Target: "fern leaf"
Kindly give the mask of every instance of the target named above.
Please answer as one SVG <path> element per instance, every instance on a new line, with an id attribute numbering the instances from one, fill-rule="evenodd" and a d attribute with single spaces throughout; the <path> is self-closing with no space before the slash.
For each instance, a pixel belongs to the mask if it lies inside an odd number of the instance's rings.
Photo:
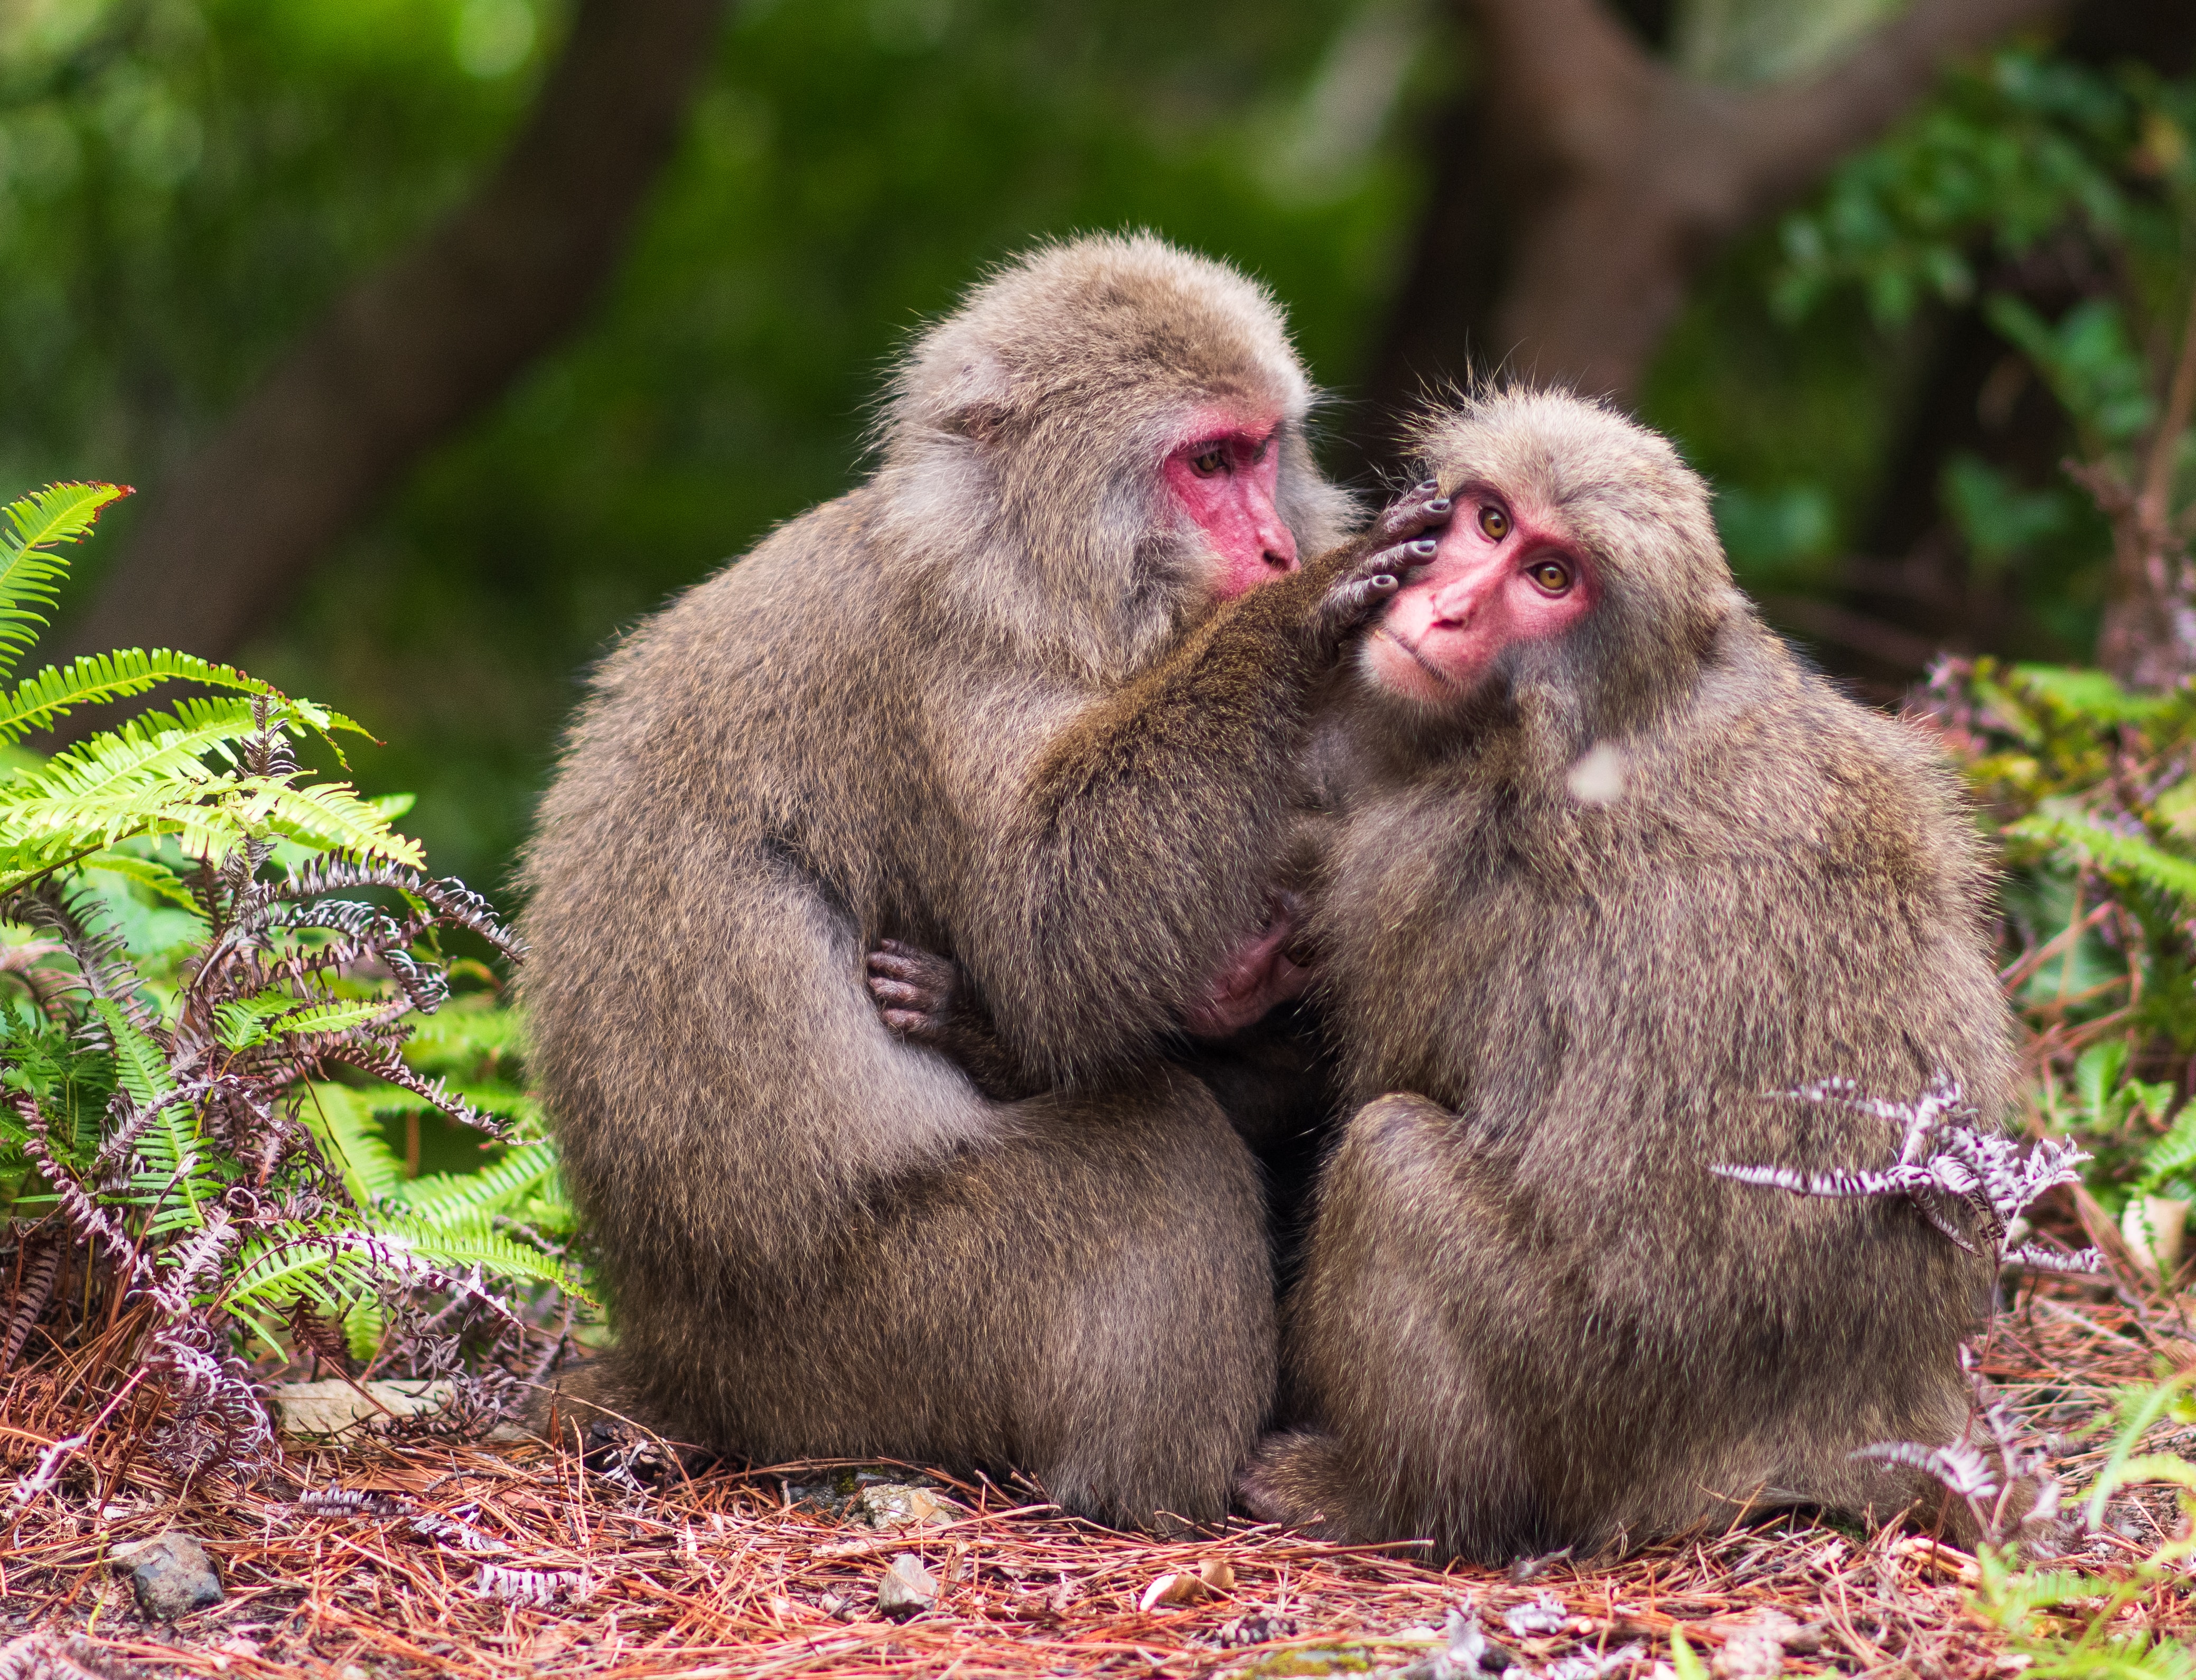
<path id="1" fill-rule="evenodd" d="M 174 650 L 131 649 L 82 656 L 61 667 L 50 666 L 20 682 L 0 701 L 0 739 L 13 740 L 47 726 L 77 707 L 105 704 L 140 695 L 168 682 L 182 682 L 255 696 L 269 701 L 274 719 L 293 722 L 326 737 L 340 730 L 373 738 L 355 720 L 313 701 L 290 696 L 237 668 Z"/>
<path id="2" fill-rule="evenodd" d="M 2074 1075 L 2078 1099 L 2087 1114 L 2101 1122 L 2112 1116 L 2112 1096 L 2119 1086 L 2128 1053 L 2126 1040 L 2112 1038 L 2083 1051 L 2076 1062 Z"/>
<path id="3" fill-rule="evenodd" d="M 2196 1166 L 2196 1101 L 2185 1105 L 2167 1133 L 2147 1149 L 2142 1158 L 2137 1188 L 2146 1192 L 2153 1191 L 2167 1180 L 2183 1175 Z"/>
<path id="4" fill-rule="evenodd" d="M 5 892 L 81 855 L 140 834 L 174 834 L 195 854 L 219 858 L 249 837 L 273 831 L 319 849 L 378 856 L 411 866 L 420 860 L 418 844 L 391 830 L 384 817 L 343 783 L 298 785 L 289 776 L 217 778 L 202 760 L 208 753 L 234 759 L 236 744 L 258 728 L 247 701 L 184 701 L 173 714 L 150 713 L 77 745 L 0 786 L 0 892 Z"/>
<path id="5" fill-rule="evenodd" d="M 95 853 L 81 860 L 81 869 L 112 874 L 139 884 L 176 907 L 198 914 L 199 908 L 170 869 L 158 861 L 125 852 L 109 851 Z"/>
<path id="6" fill-rule="evenodd" d="M 424 853 L 417 842 L 396 832 L 374 803 L 359 798 L 347 782 L 303 783 L 269 780 L 251 797 L 248 821 L 255 829 L 262 827 L 321 851 L 380 857 L 414 869 L 425 863 Z"/>
<path id="7" fill-rule="evenodd" d="M 12 668 L 20 654 L 33 644 L 58 600 L 58 585 L 66 576 L 67 563 L 50 551 L 56 546 L 76 543 L 91 529 L 102 509 L 130 493 L 128 486 L 72 482 L 51 485 L 6 505 L 6 525 L 0 528 L 0 677 Z"/>
<path id="8" fill-rule="evenodd" d="M 116 1005 L 106 998 L 95 998 L 92 1005 L 107 1029 L 114 1048 L 120 1082 L 140 1109 L 154 1109 L 174 1097 L 176 1089 L 165 1055 L 153 1041 L 132 1025 Z"/>
<path id="9" fill-rule="evenodd" d="M 2101 870 L 2131 876 L 2140 883 L 2173 898 L 2196 904 L 2196 863 L 2170 854 L 2146 840 L 2117 832 L 2083 819 L 2038 811 L 2008 827 L 2007 836 L 2040 841 L 2080 854 Z"/>
<path id="10" fill-rule="evenodd" d="M 396 1198 L 413 1221 L 436 1227 L 463 1219 L 509 1213 L 558 1170 L 558 1153 L 553 1145 L 543 1141 L 512 1148 L 501 1160 L 475 1171 L 424 1176 L 398 1187 Z"/>
<path id="11" fill-rule="evenodd" d="M 300 1118 L 332 1154 L 343 1180 L 354 1201 L 363 1209 L 394 1192 L 403 1181 L 403 1168 L 384 1140 L 373 1104 L 371 1094 L 327 1081 L 309 1084 L 306 1101 L 301 1106 Z"/>
<path id="12" fill-rule="evenodd" d="M 399 1017 L 411 1007 L 410 1001 L 401 996 L 395 998 L 365 1002 L 319 1004 L 281 1014 L 267 1023 L 271 1035 L 280 1036 L 304 1036 L 344 1031 Z"/>
<path id="13" fill-rule="evenodd" d="M 462 1273 L 477 1266 L 484 1273 L 516 1281 L 550 1284 L 591 1305 L 598 1304 L 566 1265 L 497 1232 L 485 1218 L 479 1221 L 432 1227 L 413 1221 L 392 1220 L 376 1234 L 403 1242 L 417 1257 L 442 1271 Z"/>

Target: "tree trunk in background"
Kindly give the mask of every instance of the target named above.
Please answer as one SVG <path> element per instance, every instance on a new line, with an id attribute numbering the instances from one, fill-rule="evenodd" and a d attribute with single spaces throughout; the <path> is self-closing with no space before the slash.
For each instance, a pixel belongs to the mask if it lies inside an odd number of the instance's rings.
<path id="1" fill-rule="evenodd" d="M 1350 443 L 1360 463 L 1384 455 L 1392 415 L 1430 387 L 1496 370 L 1627 401 L 1701 267 L 1731 238 L 1802 194 L 1844 154 L 1875 137 L 1930 89 L 1944 63 L 2057 9 L 2058 0 L 1918 0 L 1819 72 L 1741 92 L 1689 81 L 1654 55 L 1600 0 L 1455 0 L 1482 48 L 1479 84 L 1441 130 L 1436 188 L 1398 304 L 1363 393 L 1365 418 Z"/>
<path id="2" fill-rule="evenodd" d="M 639 208 L 672 152 L 710 58 L 727 0 L 582 0 L 569 39 L 517 141 L 478 193 L 433 232 L 344 295 L 212 438 L 150 498 L 126 549 L 86 617 L 63 628 L 67 653 L 157 644 L 226 660 L 286 600 L 302 575 L 426 452 L 495 398 L 534 358 L 577 325 L 616 265 Z"/>

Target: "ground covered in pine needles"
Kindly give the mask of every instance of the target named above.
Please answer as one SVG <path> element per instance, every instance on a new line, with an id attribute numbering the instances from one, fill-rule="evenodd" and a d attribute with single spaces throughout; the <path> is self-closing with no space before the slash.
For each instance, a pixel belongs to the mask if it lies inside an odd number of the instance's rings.
<path id="1" fill-rule="evenodd" d="M 1564 1680 L 1646 1675 L 1671 1659 L 1673 1629 L 1721 1677 L 1771 1673 L 1759 1631 L 1781 1628 L 1784 1674 L 2012 1675 L 2027 1663 L 1969 1602 L 1974 1562 L 1917 1538 L 1789 1517 L 1661 1545 L 1615 1564 L 1552 1560 L 1510 1571 L 1425 1567 L 1401 1549 L 1339 1548 L 1245 1524 L 1185 1541 L 1122 1535 L 1060 1516 L 1031 1491 L 927 1480 L 947 1504 L 910 1527 L 879 1529 L 879 1481 L 925 1480 L 887 1467 L 790 1466 L 640 1484 L 540 1442 L 367 1441 L 341 1451 L 292 1446 L 280 1469 L 245 1487 L 210 1474 L 180 1487 L 136 1460 L 133 1429 L 90 1440 L 55 1489 L 0 1510 L 0 1680 L 145 1674 L 375 1676 L 903 1676 L 1442 1674 L 1451 1612 L 1462 1609 L 1523 1674 Z M 1998 1320 L 1984 1368 L 2037 1431 L 2066 1443 L 2057 1465 L 2073 1495 L 2104 1460 L 2113 1391 L 2196 1362 L 2196 1326 L 2173 1308 L 2052 1279 Z M 170 1624 L 142 1615 L 114 1550 L 176 1528 L 197 1535 L 218 1566 L 226 1596 Z M 0 1472 L 22 1478 L 51 1443 L 90 1423 L 72 1393 L 82 1373 L 57 1354 L 0 1387 Z M 2108 1572 L 2151 1553 L 2182 1519 L 2161 1488 L 2117 1499 L 2078 1566 Z M 2124 1625 L 2189 1637 L 2191 1596 L 2168 1586 L 2126 1608 Z M 936 1586 L 935 1606 L 898 1622 L 879 1615 L 879 1589 L 893 1568 Z M 2168 1423 L 2151 1432 L 2146 1450 L 2191 1452 L 2196 1430 Z"/>

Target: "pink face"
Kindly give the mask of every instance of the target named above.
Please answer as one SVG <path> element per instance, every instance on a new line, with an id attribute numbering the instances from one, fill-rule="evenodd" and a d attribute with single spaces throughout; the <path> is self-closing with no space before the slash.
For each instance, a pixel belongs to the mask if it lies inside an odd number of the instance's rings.
<path id="1" fill-rule="evenodd" d="M 1392 692 L 1436 706 L 1469 697 L 1484 681 L 1504 648 L 1559 635 L 1590 612 L 1597 592 L 1589 559 L 1558 521 L 1543 511 L 1517 505 L 1483 488 L 1467 485 L 1454 494 L 1455 513 L 1430 563 L 1414 574 L 1379 618 L 1365 644 L 1364 667 L 1375 682 Z"/>
<path id="2" fill-rule="evenodd" d="M 1204 534 L 1220 565 L 1216 587 L 1222 598 L 1231 598 L 1297 569 L 1297 553 L 1294 535 L 1277 510 L 1280 416 L 1270 413 L 1250 416 L 1216 408 L 1193 415 L 1163 463 L 1163 479 L 1176 504 Z"/>

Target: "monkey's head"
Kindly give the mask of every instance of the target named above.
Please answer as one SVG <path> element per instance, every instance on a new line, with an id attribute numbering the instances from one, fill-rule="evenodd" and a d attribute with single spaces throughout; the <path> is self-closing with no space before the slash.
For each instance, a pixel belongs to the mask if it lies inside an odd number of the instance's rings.
<path id="1" fill-rule="evenodd" d="M 928 557 L 932 580 L 1003 626 L 1064 647 L 1089 664 L 1112 671 L 1147 656 L 1164 633 L 1208 607 L 1297 568 L 1299 554 L 1337 541 L 1349 516 L 1349 501 L 1317 476 L 1303 434 L 1314 394 L 1270 295 L 1234 268 L 1141 235 L 1093 237 L 1046 246 L 995 272 L 956 312 L 921 335 L 899 372 L 881 430 L 890 515 Z"/>
<path id="2" fill-rule="evenodd" d="M 1644 724 L 1692 685 L 1726 617 L 1743 607 L 1715 534 L 1707 488 L 1667 440 L 1604 407 L 1557 391 L 1491 391 L 1430 415 L 1417 428 L 1417 446 L 1457 511 L 1430 563 L 1407 580 L 1364 641 L 1358 667 L 1364 684 L 1385 701 L 1437 730 L 1495 712 L 1517 715 L 1564 738 L 1549 743 L 1567 750 Z"/>

